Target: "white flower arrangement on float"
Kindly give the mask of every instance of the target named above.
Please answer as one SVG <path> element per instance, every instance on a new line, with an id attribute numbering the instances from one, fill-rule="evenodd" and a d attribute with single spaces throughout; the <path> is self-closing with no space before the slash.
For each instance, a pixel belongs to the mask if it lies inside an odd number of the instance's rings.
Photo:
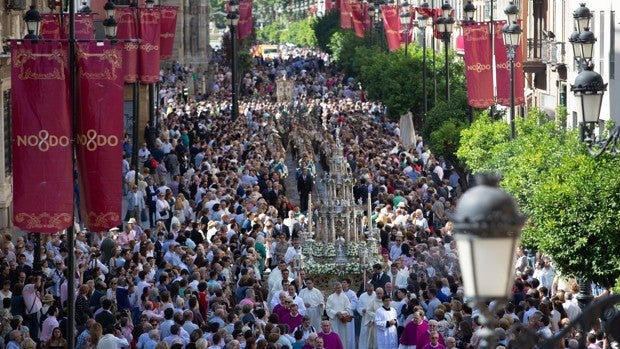
<path id="1" fill-rule="evenodd" d="M 313 246 L 312 247 L 312 252 L 313 256 L 318 257 L 335 257 L 336 255 L 335 243 L 314 242 Z"/>
<path id="2" fill-rule="evenodd" d="M 358 257 L 359 255 L 359 250 L 360 246 L 359 243 L 355 242 L 350 242 L 347 247 L 347 256 L 352 257 Z"/>
<path id="3" fill-rule="evenodd" d="M 309 275 L 336 275 L 340 276 L 352 274 L 362 274 L 364 270 L 364 266 L 357 262 L 348 262 L 348 263 L 339 265 L 335 263 L 317 263 L 307 264 L 303 267 Z"/>

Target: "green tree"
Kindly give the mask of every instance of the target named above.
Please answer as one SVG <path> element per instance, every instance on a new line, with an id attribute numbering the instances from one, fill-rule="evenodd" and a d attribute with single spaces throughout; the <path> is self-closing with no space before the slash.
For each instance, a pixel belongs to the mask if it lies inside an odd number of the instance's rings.
<path id="1" fill-rule="evenodd" d="M 431 148 L 434 153 L 442 155 L 452 164 L 457 167 L 457 171 L 463 175 L 465 172 L 456 154 L 461 140 L 461 131 L 469 125 L 469 113 L 470 109 L 467 105 L 467 97 L 463 90 L 458 90 L 453 93 L 450 101 L 441 101 L 429 111 L 428 115 L 421 128 L 420 132 Z"/>
<path id="2" fill-rule="evenodd" d="M 503 121 L 493 121 L 483 115 L 462 132 L 461 145 L 457 154 L 473 173 L 491 171 L 503 175 L 502 187 L 514 196 L 529 219 L 522 236 L 522 243 L 526 246 L 533 247 L 552 257 L 558 270 L 563 274 L 576 276 L 606 286 L 612 286 L 620 276 L 620 235 L 616 224 L 620 218 L 620 175 L 617 170 L 620 160 L 606 155 L 594 159 L 588 155 L 575 130 L 567 131 L 553 122 L 547 122 L 540 112 L 534 110 L 527 119 L 517 118 L 517 138 L 510 141 L 508 125 Z"/>
<path id="3" fill-rule="evenodd" d="M 316 47 L 317 41 L 314 30 L 312 29 L 315 21 L 315 17 L 307 17 L 299 21 L 294 22 L 290 23 L 287 29 L 281 32 L 279 43 L 291 43 L 299 46 L 306 47 Z"/>
<path id="4" fill-rule="evenodd" d="M 333 53 L 330 46 L 331 39 L 334 34 L 340 29 L 340 12 L 335 10 L 327 12 L 324 16 L 317 19 L 313 24 L 313 29 L 315 36 L 317 40 L 317 45 L 319 49 L 327 53 L 331 54 Z"/>

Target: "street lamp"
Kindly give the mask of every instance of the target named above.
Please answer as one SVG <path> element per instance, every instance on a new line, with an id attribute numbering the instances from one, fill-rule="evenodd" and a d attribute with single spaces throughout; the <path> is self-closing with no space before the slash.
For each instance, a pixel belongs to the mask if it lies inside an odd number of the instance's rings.
<path id="1" fill-rule="evenodd" d="M 24 14 L 24 19 L 28 33 L 24 39 L 35 40 L 40 38 L 40 23 L 42 19 L 40 13 L 33 4 L 28 11 Z"/>
<path id="2" fill-rule="evenodd" d="M 231 116 L 233 121 L 237 120 L 239 110 L 238 103 L 237 74 L 237 28 L 239 20 L 239 0 L 229 0 L 229 12 L 227 16 L 228 24 L 230 28 L 231 42 L 231 68 L 232 82 L 231 86 L 232 90 L 232 107 Z"/>
<path id="3" fill-rule="evenodd" d="M 573 16 L 575 23 L 576 31 L 571 34 L 569 41 L 572 45 L 574 58 L 577 63 L 577 68 L 579 72 L 590 67 L 592 59 L 594 46 L 596 39 L 594 35 L 590 30 L 590 21 L 593 15 L 583 2 L 578 9 L 574 11 Z"/>
<path id="4" fill-rule="evenodd" d="M 589 9 L 582 3 L 578 9 L 574 11 L 574 18 L 577 31 L 573 32 L 569 39 L 572 45 L 575 58 L 579 72 L 571 89 L 575 97 L 577 117 L 580 123 L 581 140 L 585 142 L 589 153 L 595 157 L 607 152 L 614 156 L 618 154 L 617 142 L 620 137 L 620 127 L 615 128 L 606 139 L 598 139 L 594 134 L 594 129 L 599 122 L 603 96 L 607 88 L 601 75 L 593 70 L 592 57 L 596 39 L 593 33 L 588 28 L 592 15 Z M 588 298 L 588 294 L 583 296 Z"/>
<path id="5" fill-rule="evenodd" d="M 116 38 L 117 28 L 117 24 L 118 24 L 114 16 L 115 15 L 112 15 L 105 19 L 104 20 L 102 24 L 103 24 L 104 29 L 106 38 L 112 41 L 113 42 L 115 42 Z M 134 144 L 134 147 L 137 147 L 137 144 Z"/>
<path id="6" fill-rule="evenodd" d="M 442 36 L 442 41 L 444 42 L 445 74 L 445 92 L 446 100 L 449 101 L 450 100 L 449 77 L 449 66 L 448 49 L 451 35 L 453 31 L 454 19 L 452 16 L 452 6 L 446 1 L 441 8 L 442 12 L 442 16 L 436 20 L 435 24 L 437 28 L 438 33 Z"/>
<path id="7" fill-rule="evenodd" d="M 426 49 L 426 28 L 428 24 L 428 19 L 429 17 L 425 14 L 429 7 L 428 2 L 424 2 L 419 5 L 418 11 L 421 13 L 417 18 L 417 28 L 421 31 L 422 35 L 423 64 L 423 80 L 422 84 L 423 89 L 424 111 L 424 118 L 426 117 L 428 109 L 427 92 L 427 82 L 426 84 L 427 76 Z"/>
<path id="8" fill-rule="evenodd" d="M 465 296 L 469 299 L 483 300 L 507 297 L 510 293 L 513 283 L 512 266 L 514 252 L 519 245 L 521 229 L 526 219 L 520 212 L 516 202 L 510 195 L 498 188 L 499 179 L 491 175 L 477 177 L 478 185 L 469 190 L 462 196 L 454 218 L 455 239 L 459 253 L 459 259 L 462 273 Z"/>
<path id="9" fill-rule="evenodd" d="M 514 63 L 516 56 L 516 54 L 520 41 L 522 30 L 517 21 L 519 10 L 511 0 L 509 4 L 505 9 L 504 12 L 507 16 L 508 20 L 502 29 L 504 44 L 507 50 L 507 54 L 510 62 L 510 117 L 511 139 L 515 139 L 515 92 Z"/>
<path id="10" fill-rule="evenodd" d="M 477 10 L 475 5 L 473 5 L 471 0 L 468 0 L 466 5 L 464 7 L 464 11 L 465 17 L 464 22 L 467 23 L 474 22 L 474 15 L 476 11 Z"/>
<path id="11" fill-rule="evenodd" d="M 499 183 L 498 177 L 491 175 L 484 175 L 477 178 L 478 185 L 467 191 L 460 200 L 454 216 L 454 235 L 457 246 L 465 297 L 477 305 L 479 309 L 478 323 L 484 327 L 478 332 L 480 339 L 479 348 L 495 348 L 499 340 L 495 330 L 497 323 L 496 315 L 491 312 L 486 305 L 490 301 L 505 302 L 512 294 L 514 252 L 519 243 L 521 229 L 527 219 L 520 211 L 514 198 L 497 187 Z M 603 298 L 583 309 L 580 315 L 551 337 L 545 338 L 542 334 L 533 332 L 529 327 L 522 327 L 510 344 L 512 348 L 523 349 L 529 348 L 552 349 L 562 345 L 564 338 L 576 328 L 580 328 L 579 348 L 586 348 L 586 333 L 600 318 L 604 330 L 615 338 L 620 338 L 620 311 L 614 307 L 620 300 L 620 294 Z M 499 304 L 494 309 L 501 309 Z"/>
<path id="12" fill-rule="evenodd" d="M 406 57 L 408 51 L 409 37 L 409 27 L 411 18 L 410 7 L 409 9 L 409 4 L 405 1 L 406 2 L 402 3 L 401 8 L 400 21 L 403 28 L 403 32 L 405 37 L 405 55 Z"/>

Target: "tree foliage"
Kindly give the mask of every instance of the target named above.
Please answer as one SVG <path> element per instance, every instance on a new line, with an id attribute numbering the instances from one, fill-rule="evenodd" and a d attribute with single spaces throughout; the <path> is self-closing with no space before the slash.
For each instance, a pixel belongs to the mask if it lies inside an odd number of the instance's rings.
<path id="1" fill-rule="evenodd" d="M 516 119 L 517 138 L 510 141 L 508 125 L 503 121 L 492 121 L 486 116 L 481 117 L 462 132 L 461 145 L 456 155 L 475 173 L 492 171 L 503 175 L 502 187 L 515 197 L 529 220 L 523 232 L 522 243 L 551 256 L 560 272 L 581 277 L 604 286 L 612 286 L 620 276 L 620 237 L 617 226 L 620 216 L 620 174 L 617 170 L 620 160 L 604 155 L 598 158 L 590 157 L 581 143 L 576 131 L 567 131 L 555 124 L 537 116 L 542 115 L 535 112 L 526 119 Z"/>
<path id="2" fill-rule="evenodd" d="M 461 132 L 469 123 L 469 114 L 470 110 L 467 104 L 467 96 L 463 90 L 457 90 L 452 93 L 450 101 L 441 101 L 432 109 L 428 113 L 420 132 L 435 153 L 443 155 L 452 164 L 458 167 L 462 167 L 456 155 L 461 139 Z"/>
<path id="3" fill-rule="evenodd" d="M 319 49 L 327 53 L 331 54 L 333 53 L 330 46 L 331 39 L 334 34 L 340 29 L 340 12 L 335 10 L 331 10 L 333 11 L 328 11 L 325 15 L 317 19 L 313 24 L 313 30 L 317 40 L 317 45 Z"/>
<path id="4" fill-rule="evenodd" d="M 313 17 L 308 17 L 301 20 L 288 23 L 286 26 L 279 22 L 274 22 L 264 27 L 257 32 L 257 38 L 260 42 L 279 43 L 281 44 L 288 43 L 294 44 L 303 47 L 316 47 L 317 41 L 313 28 L 316 19 Z"/>
<path id="5" fill-rule="evenodd" d="M 304 19 L 290 23 L 287 29 L 281 32 L 279 43 L 291 43 L 303 47 L 316 47 L 317 43 L 317 39 L 314 32 L 313 27 L 315 21 L 316 21 L 315 17 L 306 17 Z"/>

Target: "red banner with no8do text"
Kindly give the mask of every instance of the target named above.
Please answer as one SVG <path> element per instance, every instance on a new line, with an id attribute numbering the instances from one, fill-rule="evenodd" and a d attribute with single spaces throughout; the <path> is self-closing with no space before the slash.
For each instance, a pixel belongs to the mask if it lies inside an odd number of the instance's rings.
<path id="1" fill-rule="evenodd" d="M 71 120 L 69 90 L 69 72 L 66 42 L 54 41 L 16 41 L 11 42 L 12 133 L 13 163 L 13 222 L 16 227 L 30 232 L 53 233 L 64 229 L 73 224 L 73 161 Z"/>
<path id="2" fill-rule="evenodd" d="M 105 231 L 121 223 L 122 183 L 122 171 L 121 167 L 123 124 L 123 80 L 121 47 L 107 42 L 90 42 L 77 44 L 77 79 L 79 95 L 78 111 L 80 116 L 76 119 L 76 153 L 79 170 L 80 198 L 82 217 L 86 226 L 93 231 Z"/>

